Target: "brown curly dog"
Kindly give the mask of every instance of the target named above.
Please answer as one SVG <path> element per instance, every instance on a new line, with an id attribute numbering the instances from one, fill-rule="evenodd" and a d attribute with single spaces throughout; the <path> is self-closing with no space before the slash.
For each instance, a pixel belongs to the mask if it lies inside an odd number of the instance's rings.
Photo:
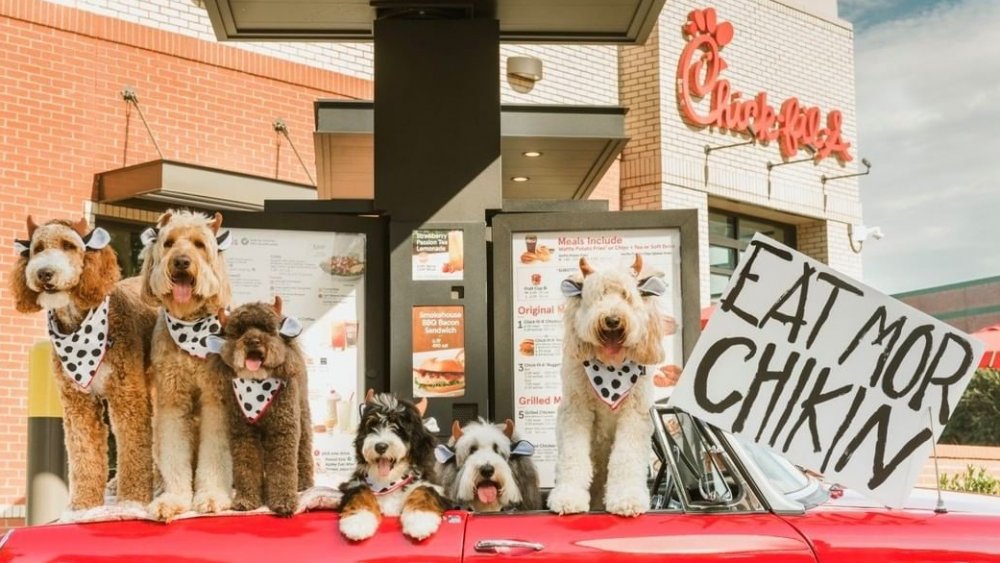
<path id="1" fill-rule="evenodd" d="M 210 337 L 210 347 L 219 354 L 211 356 L 211 365 L 222 387 L 228 409 L 235 492 L 233 507 L 237 510 L 253 510 L 264 504 L 276 514 L 290 516 L 297 508 L 298 492 L 313 485 L 312 439 L 307 391 L 307 375 L 304 358 L 294 339 L 302 329 L 297 320 L 281 316 L 281 298 L 276 296 L 274 304 L 256 303 L 242 305 L 227 316 L 223 310 L 218 313 L 223 325 L 223 337 Z"/>
<path id="2" fill-rule="evenodd" d="M 120 273 L 108 233 L 102 228 L 90 230 L 85 218 L 73 223 L 59 219 L 38 226 L 29 215 L 27 219 L 28 239 L 16 242 L 21 255 L 9 279 L 18 311 L 27 314 L 47 309 L 49 337 L 53 345 L 53 366 L 59 385 L 64 414 L 65 442 L 69 458 L 70 508 L 81 509 L 102 505 L 108 476 L 108 429 L 105 423 L 103 401 L 107 401 L 112 429 L 117 442 L 117 488 L 119 501 L 147 504 L 152 495 L 154 473 L 151 440 L 151 415 L 148 370 L 150 363 L 150 337 L 155 321 L 155 311 L 141 302 L 136 278 L 120 281 Z"/>

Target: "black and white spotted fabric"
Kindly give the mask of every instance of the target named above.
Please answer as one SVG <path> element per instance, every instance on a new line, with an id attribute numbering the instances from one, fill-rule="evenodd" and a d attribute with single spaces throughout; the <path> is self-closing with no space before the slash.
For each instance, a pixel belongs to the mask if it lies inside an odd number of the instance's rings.
<path id="1" fill-rule="evenodd" d="M 245 417 L 250 424 L 255 423 L 263 416 L 284 385 L 281 380 L 276 378 L 259 379 L 243 378 L 233 378 L 233 387 L 238 403 Z"/>
<path id="2" fill-rule="evenodd" d="M 54 313 L 50 311 L 48 317 L 48 332 L 63 369 L 63 373 L 84 390 L 88 389 L 100 366 L 107 348 L 108 340 L 108 316 L 110 297 L 106 297 L 100 305 L 90 311 L 77 330 L 70 334 L 60 334 Z"/>
<path id="3" fill-rule="evenodd" d="M 638 378 L 646 375 L 646 367 L 631 361 L 627 361 L 619 366 L 605 364 L 596 359 L 582 362 L 588 378 L 598 397 L 615 410 L 627 396 L 638 380 Z"/>
<path id="4" fill-rule="evenodd" d="M 221 329 L 221 325 L 216 315 L 210 315 L 194 321 L 184 321 L 174 318 L 164 310 L 164 315 L 169 333 L 178 347 L 193 356 L 200 358 L 206 358 L 211 351 L 208 345 L 208 336 L 219 333 Z"/>

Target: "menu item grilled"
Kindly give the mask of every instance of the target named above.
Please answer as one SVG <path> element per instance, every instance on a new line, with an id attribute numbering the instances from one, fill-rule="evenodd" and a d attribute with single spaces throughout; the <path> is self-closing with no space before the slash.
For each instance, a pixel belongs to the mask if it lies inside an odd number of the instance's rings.
<path id="1" fill-rule="evenodd" d="M 519 345 L 519 350 L 522 355 L 527 356 L 533 356 L 535 351 L 535 343 L 533 339 L 524 339 Z"/>
<path id="2" fill-rule="evenodd" d="M 454 393 L 465 388 L 465 380 L 464 365 L 456 359 L 446 359 L 432 358 L 425 361 L 417 368 L 413 369 L 415 385 L 423 391 L 428 396 Z"/>
<path id="3" fill-rule="evenodd" d="M 526 264 L 538 261 L 546 262 L 550 260 L 552 252 L 550 248 L 544 245 L 537 245 L 537 246 L 534 252 L 529 251 L 523 252 L 520 258 L 522 262 Z"/>

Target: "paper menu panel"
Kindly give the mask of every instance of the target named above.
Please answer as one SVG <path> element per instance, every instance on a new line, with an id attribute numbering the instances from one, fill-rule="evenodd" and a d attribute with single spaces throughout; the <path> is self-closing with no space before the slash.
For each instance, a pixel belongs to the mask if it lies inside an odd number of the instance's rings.
<path id="1" fill-rule="evenodd" d="M 564 330 L 562 316 L 564 301 L 560 288 L 561 281 L 579 271 L 579 259 L 584 256 L 595 268 L 631 265 L 637 252 L 643 256 L 644 273 L 661 272 L 668 287 L 666 294 L 659 298 L 659 306 L 672 333 L 664 337 L 666 360 L 659 366 L 653 366 L 653 376 L 658 398 L 666 397 L 668 380 L 659 370 L 666 372 L 680 370 L 682 347 L 679 322 L 681 307 L 680 282 L 680 234 L 678 229 L 638 229 L 614 231 L 521 232 L 512 234 L 512 356 L 510 365 L 513 379 L 515 416 L 521 435 L 536 445 L 535 461 L 539 469 L 542 486 L 548 487 L 553 485 L 556 446 L 555 435 L 555 416 L 561 397 L 561 370 Z"/>
<path id="2" fill-rule="evenodd" d="M 298 318 L 305 328 L 297 340 L 306 357 L 317 485 L 334 485 L 350 474 L 354 467 L 353 437 L 358 420 L 359 384 L 363 373 L 364 343 L 364 303 L 366 240 L 363 234 L 269 229 L 231 229 L 234 243 L 224 254 L 229 270 L 234 306 L 251 301 L 272 301 L 275 294 L 283 298 L 283 313 Z"/>

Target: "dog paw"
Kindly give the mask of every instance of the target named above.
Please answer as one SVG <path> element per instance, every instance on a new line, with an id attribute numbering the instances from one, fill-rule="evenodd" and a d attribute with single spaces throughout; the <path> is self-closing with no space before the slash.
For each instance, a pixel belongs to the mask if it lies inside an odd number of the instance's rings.
<path id="1" fill-rule="evenodd" d="M 267 501 L 267 506 L 271 511 L 280 516 L 291 516 L 298 508 L 298 494 L 291 494 L 289 495 L 275 495 Z"/>
<path id="2" fill-rule="evenodd" d="M 548 499 L 548 506 L 551 511 L 560 514 L 572 514 L 585 512 L 589 510 L 590 504 L 590 497 L 589 492 L 581 488 L 564 485 L 560 486 L 558 485 L 552 489 Z"/>
<path id="3" fill-rule="evenodd" d="M 222 491 L 204 490 L 196 493 L 193 503 L 195 510 L 200 513 L 214 513 L 223 511 L 229 509 L 232 504 L 230 496 Z"/>
<path id="4" fill-rule="evenodd" d="M 232 503 L 232 509 L 238 511 L 251 511 L 259 508 L 262 504 L 261 499 L 237 494 Z"/>
<path id="5" fill-rule="evenodd" d="M 339 528 L 342 534 L 347 538 L 353 541 L 359 541 L 367 539 L 373 536 L 378 529 L 379 521 L 378 517 L 371 512 L 364 510 L 346 516 L 342 516 L 339 521 Z"/>
<path id="6" fill-rule="evenodd" d="M 191 496 L 171 493 L 163 493 L 151 502 L 148 508 L 148 512 L 153 518 L 163 521 L 169 521 L 191 509 Z"/>
<path id="7" fill-rule="evenodd" d="M 430 536 L 437 531 L 441 521 L 441 515 L 437 513 L 428 511 L 415 510 L 402 513 L 400 519 L 403 533 L 407 536 L 416 540 L 422 540 Z"/>
<path id="8" fill-rule="evenodd" d="M 632 517 L 640 515 L 648 511 L 650 503 L 650 498 L 647 490 L 643 489 L 636 489 L 621 492 L 617 491 L 609 491 L 605 498 L 605 507 L 607 511 L 614 514 L 628 517 Z"/>

